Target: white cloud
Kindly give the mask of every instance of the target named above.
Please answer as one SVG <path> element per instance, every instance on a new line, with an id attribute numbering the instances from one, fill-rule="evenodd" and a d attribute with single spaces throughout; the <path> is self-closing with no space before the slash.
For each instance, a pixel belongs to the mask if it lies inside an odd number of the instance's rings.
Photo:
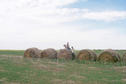
<path id="1" fill-rule="evenodd" d="M 67 5 L 77 2 L 79 0 L 1 0 L 0 3 L 0 5 L 5 7 L 6 8 L 12 9 L 13 8 L 22 8 L 37 7 L 48 8 L 52 8 L 53 6 L 53 8 L 57 7 L 61 7 Z"/>
<path id="2" fill-rule="evenodd" d="M 84 13 L 82 17 L 87 19 L 94 20 L 107 21 L 114 21 L 124 19 L 126 19 L 126 11 L 103 11 L 101 12 L 88 12 Z"/>
<path id="3" fill-rule="evenodd" d="M 33 23 L 50 24 L 57 24 L 66 22 L 70 22 L 82 19 L 96 20 L 105 21 L 114 21 L 119 20 L 126 19 L 126 11 L 98 11 L 100 12 L 90 11 L 89 9 L 71 8 L 64 8 L 65 5 L 69 5 L 73 3 L 75 3 L 80 0 L 1 0 L 0 3 L 0 18 L 1 18 L 0 22 L 4 22 L 8 23 L 13 22 L 11 21 L 18 23 L 16 22 L 23 23 Z M 87 0 L 83 0 L 85 1 Z"/>
<path id="4" fill-rule="evenodd" d="M 15 49 L 25 49 L 29 47 L 33 47 L 44 48 L 50 47 L 57 48 L 62 48 L 62 44 L 68 41 L 73 42 L 73 45 L 78 45 L 74 47 L 78 49 L 85 48 L 109 48 L 110 45 L 112 49 L 113 48 L 124 48 L 126 42 L 125 38 L 124 40 L 125 35 L 120 35 L 118 31 L 118 34 L 117 31 L 113 29 L 113 30 L 108 29 L 102 30 L 88 30 L 81 32 L 83 31 L 76 31 L 76 29 L 81 27 L 76 26 L 72 26 L 63 24 L 64 23 L 68 23 L 69 25 L 69 22 L 76 21 L 81 19 L 85 19 L 105 21 L 112 21 L 124 19 L 126 18 L 126 12 L 124 11 L 103 11 L 99 12 L 91 11 L 88 9 L 73 8 L 69 8 L 63 7 L 77 2 L 79 0 L 0 0 L 0 30 L 1 28 L 0 35 L 0 48 L 3 49 L 8 49 L 6 48 Z M 87 28 L 83 27 L 84 31 Z M 122 44 L 120 46 L 119 42 L 120 43 Z M 115 38 L 119 37 L 118 38 L 118 39 Z"/>
<path id="5" fill-rule="evenodd" d="M 71 4 L 76 2 L 78 0 L 2 0 L 0 3 L 0 12 L 1 10 L 0 15 L 1 20 L 0 22 L 5 22 L 7 23 L 12 22 L 12 21 L 17 23 L 17 21 L 26 23 L 30 21 L 33 22 L 31 21 L 37 22 L 41 22 L 43 24 L 52 24 L 66 22 L 73 21 L 74 19 L 73 17 L 77 17 L 72 15 L 72 13 L 73 14 L 79 9 L 73 8 L 75 9 L 62 8 L 63 6 Z M 70 15 L 71 15 L 73 16 L 71 18 Z"/>

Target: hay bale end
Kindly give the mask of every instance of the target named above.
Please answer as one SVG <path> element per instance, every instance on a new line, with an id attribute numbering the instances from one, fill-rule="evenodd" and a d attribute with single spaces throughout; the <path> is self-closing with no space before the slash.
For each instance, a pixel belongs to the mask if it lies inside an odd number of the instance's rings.
<path id="1" fill-rule="evenodd" d="M 104 51 L 99 55 L 98 60 L 98 61 L 105 62 L 117 62 L 121 60 L 120 57 L 120 55 L 115 51 L 111 49 L 109 49 Z"/>
<path id="2" fill-rule="evenodd" d="M 30 48 L 26 50 L 25 49 L 24 56 L 24 57 L 33 58 L 40 58 L 40 56 L 41 50 L 40 50 L 37 48 Z"/>
<path id="3" fill-rule="evenodd" d="M 84 49 L 80 51 L 77 56 L 77 59 L 81 60 L 85 60 L 90 61 L 88 60 L 92 61 L 96 61 L 97 57 L 96 53 L 91 50 L 87 49 Z"/>
<path id="4" fill-rule="evenodd" d="M 126 62 L 126 53 L 124 53 L 122 60 L 125 64 Z"/>
<path id="5" fill-rule="evenodd" d="M 57 58 L 60 59 L 72 60 L 72 51 L 67 49 L 60 49 L 57 55 Z"/>
<path id="6" fill-rule="evenodd" d="M 41 53 L 41 58 L 43 58 L 56 59 L 57 57 L 57 51 L 55 49 L 50 48 L 43 50 Z"/>

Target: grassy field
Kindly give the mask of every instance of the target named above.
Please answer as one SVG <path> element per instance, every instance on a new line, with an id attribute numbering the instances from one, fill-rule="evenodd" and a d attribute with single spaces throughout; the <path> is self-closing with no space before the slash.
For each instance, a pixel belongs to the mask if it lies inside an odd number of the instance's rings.
<path id="1" fill-rule="evenodd" d="M 97 62 L 81 61 L 81 62 L 76 60 L 72 61 L 58 60 L 40 59 L 29 59 L 23 58 L 23 52 L 25 51 L 7 50 L 0 50 L 0 84 L 126 84 L 126 68 L 125 64 L 121 63 L 116 63 L 112 64 L 112 63 L 105 64 Z M 98 54 L 102 51 L 98 50 L 96 50 L 94 51 Z M 126 51 L 118 51 L 121 55 Z"/>
<path id="2" fill-rule="evenodd" d="M 23 56 L 24 52 L 24 50 L 0 50 L 0 55 L 6 55 L 19 56 Z"/>

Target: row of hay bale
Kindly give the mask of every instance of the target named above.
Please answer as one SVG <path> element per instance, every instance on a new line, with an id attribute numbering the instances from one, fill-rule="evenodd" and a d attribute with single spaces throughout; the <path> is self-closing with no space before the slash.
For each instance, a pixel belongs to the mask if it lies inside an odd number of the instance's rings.
<path id="1" fill-rule="evenodd" d="M 72 52 L 69 50 L 65 49 L 61 49 L 57 52 L 56 50 L 51 48 L 43 50 L 40 50 L 36 48 L 31 48 L 27 49 L 24 53 L 24 57 L 35 58 L 42 58 L 57 59 L 65 59 L 67 60 L 72 59 Z M 97 55 L 94 51 L 86 49 L 84 49 L 80 51 L 79 52 L 76 57 L 76 59 L 81 60 L 89 60 L 94 61 L 109 62 L 120 62 L 121 60 L 120 55 L 115 51 L 110 49 L 108 50 L 103 51 L 101 54 L 100 53 L 98 57 Z M 125 61 L 126 63 L 126 52 L 123 57 L 123 61 Z"/>
<path id="2" fill-rule="evenodd" d="M 116 51 L 109 49 L 110 50 L 106 50 L 102 52 L 98 55 L 94 52 L 95 51 L 84 49 L 86 50 L 81 50 L 77 56 L 78 59 L 81 60 L 88 60 L 95 61 L 108 62 L 120 62 L 121 60 L 120 56 Z"/>
<path id="3" fill-rule="evenodd" d="M 121 62 L 121 61 L 126 63 L 126 53 L 124 53 L 124 54 L 121 59 L 121 56 L 119 55 L 120 54 L 115 51 L 111 49 L 105 50 L 98 55 L 93 51 L 91 50 L 83 49 L 85 50 L 81 50 L 77 56 L 77 59 L 82 60 L 89 60 L 94 61 L 107 62 L 114 62 L 112 63 L 117 62 Z"/>
<path id="4" fill-rule="evenodd" d="M 55 59 L 59 58 L 57 59 L 64 59 L 69 60 L 67 59 L 72 59 L 72 52 L 69 50 L 65 49 L 61 49 L 57 52 L 55 49 L 49 48 L 44 50 L 40 50 L 36 48 L 31 48 L 27 49 L 24 53 L 24 57 L 33 58 L 44 58 Z"/>

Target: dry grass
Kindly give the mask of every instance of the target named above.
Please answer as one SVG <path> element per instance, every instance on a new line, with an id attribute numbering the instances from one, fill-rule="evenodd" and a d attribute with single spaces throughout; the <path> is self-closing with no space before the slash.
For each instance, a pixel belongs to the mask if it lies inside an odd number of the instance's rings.
<path id="1" fill-rule="evenodd" d="M 125 79 L 126 79 L 125 73 L 126 75 L 126 66 L 120 63 L 112 63 L 104 64 L 102 63 L 89 61 L 87 62 L 84 61 L 80 62 L 76 60 L 73 61 L 71 60 L 68 61 L 64 60 L 63 61 L 58 59 L 58 61 L 54 59 L 40 59 L 34 58 L 29 59 L 21 57 L 15 56 L 0 56 L 0 84 L 40 84 L 124 84 L 126 83 Z"/>

